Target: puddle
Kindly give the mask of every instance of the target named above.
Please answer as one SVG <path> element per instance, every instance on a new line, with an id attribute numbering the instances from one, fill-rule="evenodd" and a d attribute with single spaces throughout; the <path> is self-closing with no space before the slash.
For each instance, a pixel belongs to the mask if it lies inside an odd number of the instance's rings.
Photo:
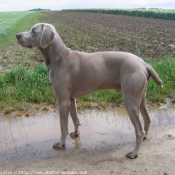
<path id="1" fill-rule="evenodd" d="M 126 112 L 124 108 L 113 108 L 105 110 L 91 110 L 78 113 L 81 123 L 80 130 L 81 134 L 80 138 L 75 139 L 71 139 L 69 135 L 67 138 L 66 150 L 54 150 L 52 147 L 53 143 L 58 141 L 60 137 L 60 128 L 59 117 L 57 113 L 53 111 L 49 111 L 44 114 L 39 113 L 37 116 L 24 117 L 0 118 L 0 163 L 19 162 L 31 161 L 44 158 L 48 158 L 58 156 L 69 150 L 71 151 L 74 149 L 94 149 L 98 147 L 102 147 L 109 146 L 115 147 L 118 145 L 128 144 L 130 142 L 135 143 L 135 138 L 134 129 Z M 171 107 L 161 109 L 160 107 L 152 107 L 148 108 L 152 121 L 151 127 L 156 127 L 164 125 L 175 124 L 175 108 Z M 69 116 L 69 132 L 73 131 L 72 119 Z"/>

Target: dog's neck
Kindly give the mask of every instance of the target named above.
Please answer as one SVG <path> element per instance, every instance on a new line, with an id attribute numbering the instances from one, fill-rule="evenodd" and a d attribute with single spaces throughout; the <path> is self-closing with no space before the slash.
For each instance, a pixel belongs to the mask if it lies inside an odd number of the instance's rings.
<path id="1" fill-rule="evenodd" d="M 55 57 L 62 48 L 65 47 L 64 44 L 61 39 L 59 35 L 55 36 L 57 37 L 54 42 L 44 49 L 40 47 L 37 48 L 41 51 L 41 52 L 43 56 L 44 61 L 47 68 L 49 68 L 53 61 L 54 61 Z"/>

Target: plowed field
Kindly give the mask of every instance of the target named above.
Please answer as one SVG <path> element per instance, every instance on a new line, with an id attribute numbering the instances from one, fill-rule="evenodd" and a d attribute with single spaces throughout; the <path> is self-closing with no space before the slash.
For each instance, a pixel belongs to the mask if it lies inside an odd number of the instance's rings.
<path id="1" fill-rule="evenodd" d="M 141 57 L 146 58 L 158 59 L 168 55 L 172 55 L 175 56 L 175 21 L 137 17 L 125 16 L 120 15 L 102 14 L 95 13 L 73 12 L 50 12 L 45 14 L 40 21 L 50 23 L 54 25 L 61 36 L 65 44 L 73 49 L 89 52 L 97 51 L 112 50 L 117 50 L 131 52 Z"/>

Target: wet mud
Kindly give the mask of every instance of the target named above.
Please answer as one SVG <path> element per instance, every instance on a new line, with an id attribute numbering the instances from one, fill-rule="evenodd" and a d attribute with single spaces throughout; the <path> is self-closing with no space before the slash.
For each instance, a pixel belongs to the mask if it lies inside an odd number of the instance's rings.
<path id="1" fill-rule="evenodd" d="M 134 129 L 126 112 L 124 108 L 120 107 L 103 110 L 88 110 L 79 112 L 79 117 L 81 122 L 80 131 L 80 137 L 72 140 L 68 134 L 66 148 L 62 150 L 56 150 L 52 148 L 53 143 L 59 141 L 60 135 L 60 129 L 59 116 L 56 110 L 51 109 L 47 110 L 41 110 L 43 111 L 33 115 L 28 114 L 24 116 L 19 117 L 14 114 L 11 116 L 0 118 L 0 131 L 1 135 L 0 140 L 0 164 L 13 163 L 18 164 L 43 159 L 49 159 L 55 157 L 60 156 L 66 152 L 80 151 L 85 149 L 88 150 L 102 148 L 108 148 L 113 150 L 118 146 L 128 145 L 135 142 L 135 136 Z M 175 107 L 149 107 L 149 113 L 151 117 L 152 121 L 151 128 L 175 124 Z M 71 133 L 74 129 L 71 117 L 69 115 L 69 133 Z M 142 121 L 142 117 L 140 116 L 140 117 Z"/>

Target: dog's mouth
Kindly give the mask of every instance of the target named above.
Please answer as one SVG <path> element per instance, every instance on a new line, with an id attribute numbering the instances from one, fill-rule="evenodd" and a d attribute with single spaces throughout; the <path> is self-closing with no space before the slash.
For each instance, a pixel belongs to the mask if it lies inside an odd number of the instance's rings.
<path id="1" fill-rule="evenodd" d="M 31 49 L 33 46 L 31 45 L 26 45 L 21 42 L 18 40 L 17 40 L 20 45 L 27 48 Z"/>
<path id="2" fill-rule="evenodd" d="M 23 46 L 30 49 L 32 48 L 31 44 L 30 46 Z"/>

